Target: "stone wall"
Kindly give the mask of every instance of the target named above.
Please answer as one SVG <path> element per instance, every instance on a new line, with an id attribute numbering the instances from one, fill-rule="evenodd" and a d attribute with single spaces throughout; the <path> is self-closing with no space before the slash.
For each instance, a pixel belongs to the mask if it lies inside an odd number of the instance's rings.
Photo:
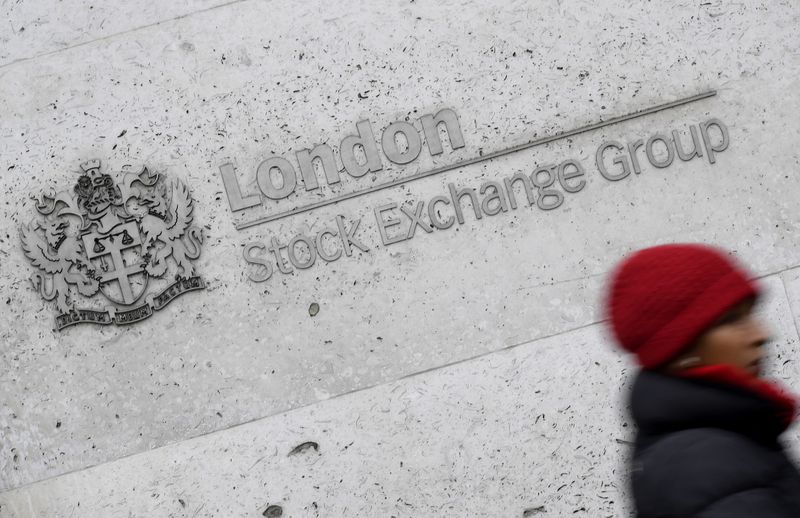
<path id="1" fill-rule="evenodd" d="M 282 516 L 621 516 L 629 512 L 624 461 L 632 435 L 625 411 L 626 383 L 634 367 L 613 349 L 602 325 L 602 291 L 608 270 L 628 251 L 664 242 L 708 242 L 730 249 L 760 277 L 769 291 L 761 310 L 774 329 L 771 373 L 789 385 L 798 386 L 799 220 L 800 9 L 792 2 L 573 2 L 260 2 L 42 2 L 1 6 L 8 22 L 0 30 L 0 194 L 0 290 L 6 308 L 0 314 L 0 517 L 230 516 Z M 43 192 L 73 189 L 83 163 L 96 157 L 117 181 L 144 168 L 191 188 L 194 223 L 203 236 L 202 252 L 194 264 L 207 288 L 183 294 L 142 322 L 124 326 L 82 324 L 56 330 L 55 302 L 45 302 L 28 280 L 37 270 L 23 251 L 19 229 L 37 218 L 36 201 Z M 569 160 L 580 166 L 552 172 L 554 194 L 530 205 L 518 181 L 515 209 L 503 195 L 481 206 L 480 219 L 465 198 L 462 223 L 453 208 L 452 190 L 475 189 L 480 203 L 479 188 Z M 342 140 L 364 128 L 369 120 L 381 168 L 355 177 L 341 161 Z M 323 143 L 331 146 L 341 180 L 309 190 L 296 153 Z M 419 156 L 405 164 L 392 162 L 383 133 L 395 121 L 411 123 L 420 138 Z M 420 118 L 449 109 L 456 113 L 465 145 L 453 145 L 453 132 L 439 127 L 443 151 L 436 155 Z M 282 187 L 276 171 L 256 172 L 271 156 L 284 157 L 295 170 L 297 189 L 278 201 L 261 194 L 267 184 Z M 269 245 L 288 245 L 298 234 L 312 239 L 300 242 L 283 274 Z M 221 175 L 226 166 L 251 207 L 235 211 Z M 251 227 L 248 222 L 339 197 L 343 200 Z M 674 146 L 676 137 L 688 154 L 695 128 L 703 155 L 682 159 Z M 686 102 L 614 123 L 612 119 L 687 98 Z M 313 264 L 308 243 L 328 228 Z M 404 179 L 461 162 L 459 166 L 403 184 Z M 453 217 L 452 227 L 434 227 L 432 213 L 442 222 Z M 347 251 L 347 232 L 360 244 Z M 540 139 L 585 128 L 550 142 Z M 436 196 L 449 200 L 428 211 Z"/>

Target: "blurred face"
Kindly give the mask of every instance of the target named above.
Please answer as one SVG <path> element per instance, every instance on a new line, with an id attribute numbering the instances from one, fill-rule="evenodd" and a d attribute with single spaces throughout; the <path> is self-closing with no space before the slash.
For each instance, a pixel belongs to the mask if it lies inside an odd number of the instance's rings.
<path id="1" fill-rule="evenodd" d="M 763 346 L 769 338 L 766 328 L 754 313 L 755 300 L 748 299 L 731 308 L 706 331 L 698 339 L 690 349 L 668 364 L 667 371 L 673 371 L 694 367 L 723 364 L 741 368 L 756 377 L 761 375 L 762 370 Z"/>

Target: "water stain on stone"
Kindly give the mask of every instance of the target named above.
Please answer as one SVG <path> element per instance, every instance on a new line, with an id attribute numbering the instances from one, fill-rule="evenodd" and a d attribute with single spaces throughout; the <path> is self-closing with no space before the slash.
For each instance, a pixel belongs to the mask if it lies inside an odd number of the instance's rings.
<path id="1" fill-rule="evenodd" d="M 251 66 L 252 64 L 252 60 L 246 50 L 246 49 L 242 48 L 241 50 L 240 48 L 240 61 L 243 65 L 247 66 Z"/>

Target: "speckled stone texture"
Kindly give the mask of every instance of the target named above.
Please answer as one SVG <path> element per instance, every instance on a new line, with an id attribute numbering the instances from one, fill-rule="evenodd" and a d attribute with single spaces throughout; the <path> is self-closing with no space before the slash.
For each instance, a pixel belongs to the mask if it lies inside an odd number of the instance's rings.
<path id="1" fill-rule="evenodd" d="M 575 515 L 613 517 L 629 515 L 624 464 L 634 435 L 624 411 L 627 385 L 633 367 L 608 347 L 602 326 L 593 325 L 341 397 L 7 492 L 0 497 L 4 516 L 172 516 L 177 517 L 260 516 L 271 506 L 280 506 L 286 516 L 566 516 Z M 791 312 L 780 277 L 763 279 L 767 294 L 760 316 L 775 324 L 770 374 L 784 383 L 799 379 L 800 362 L 784 360 L 796 355 L 798 338 L 794 323 L 781 317 Z M 792 446 L 800 445 L 795 430 Z"/>
<path id="2" fill-rule="evenodd" d="M 732 250 L 771 287 L 767 314 L 776 330 L 774 373 L 797 386 L 800 245 L 797 238 L 800 153 L 800 7 L 794 2 L 591 2 L 269 2 L 75 2 L 8 2 L 0 7 L 7 22 L 0 30 L 0 292 L 4 303 L 0 326 L 0 516 L 259 516 L 272 504 L 284 506 L 284 516 L 523 516 L 621 516 L 626 510 L 623 458 L 629 436 L 621 401 L 628 369 L 601 332 L 600 295 L 606 274 L 622 255 L 641 246 L 674 241 L 708 241 Z M 82 326 L 54 331 L 54 310 L 27 281 L 33 271 L 20 246 L 19 227 L 35 217 L 32 197 L 49 188 L 70 189 L 80 162 L 99 157 L 111 171 L 144 164 L 190 185 L 205 245 L 196 266 L 209 288 L 183 296 L 143 323 L 125 328 Z M 324 141 L 335 147 L 367 119 L 377 135 L 394 120 L 417 120 L 447 106 L 458 112 L 466 146 L 432 157 L 427 148 L 408 165 L 393 165 L 383 156 L 383 170 L 313 191 L 232 214 L 218 168 L 231 162 L 246 193 L 257 193 L 256 167 L 272 154 L 295 160 L 294 153 Z M 373 210 L 389 202 L 411 206 L 448 192 L 448 183 L 471 188 L 568 157 L 584 163 L 586 186 L 550 212 L 526 206 L 477 220 L 468 211 L 465 223 L 385 247 L 380 241 Z M 656 169 L 638 151 L 643 171 L 613 183 L 600 176 L 594 151 L 609 139 L 627 143 L 676 130 L 688 140 L 689 128 L 713 117 L 725 122 L 731 142 L 712 165 L 706 156 Z M 316 234 L 341 214 L 347 222 L 362 220 L 358 235 L 370 250 L 257 283 L 242 255 L 245 244 Z M 714 97 L 238 232 L 236 223 L 371 186 L 708 90 L 718 91 Z M 290 456 L 293 448 L 308 440 L 318 443 Z"/>

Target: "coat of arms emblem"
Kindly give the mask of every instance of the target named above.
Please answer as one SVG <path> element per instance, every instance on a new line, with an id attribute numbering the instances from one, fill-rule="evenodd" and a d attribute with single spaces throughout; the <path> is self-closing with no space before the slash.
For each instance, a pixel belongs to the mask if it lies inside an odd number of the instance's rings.
<path id="1" fill-rule="evenodd" d="M 22 249 L 36 270 L 31 277 L 33 286 L 45 300 L 54 302 L 57 309 L 56 326 L 59 330 L 78 323 L 129 324 L 148 317 L 185 292 L 206 288 L 202 278 L 197 276 L 193 262 L 200 255 L 203 233 L 193 222 L 193 200 L 187 187 L 177 179 L 171 180 L 146 168 L 122 174 L 121 181 L 117 183 L 113 176 L 102 171 L 99 159 L 83 163 L 74 189 L 42 194 L 36 201 L 36 208 L 41 218 L 21 227 Z"/>

